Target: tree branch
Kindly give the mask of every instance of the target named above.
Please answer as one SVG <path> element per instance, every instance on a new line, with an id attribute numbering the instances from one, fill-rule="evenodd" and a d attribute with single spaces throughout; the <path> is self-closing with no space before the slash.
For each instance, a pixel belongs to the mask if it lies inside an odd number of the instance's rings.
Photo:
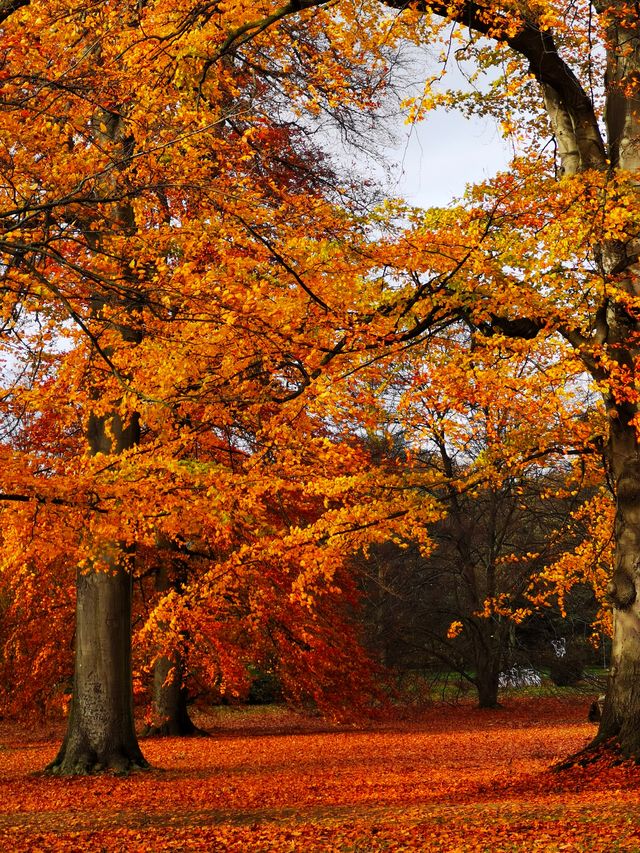
<path id="1" fill-rule="evenodd" d="M 520 28 L 515 35 L 509 35 L 506 26 L 510 21 L 506 13 L 494 12 L 492 17 L 487 8 L 470 1 L 454 6 L 440 0 L 420 0 L 417 8 L 457 22 L 487 37 L 506 44 L 529 61 L 530 69 L 542 87 L 546 106 L 555 134 L 562 133 L 562 140 L 558 136 L 561 155 L 565 154 L 563 168 L 567 171 L 579 171 L 592 168 L 604 171 L 608 167 L 605 147 L 591 100 L 572 70 L 559 55 L 552 33 L 541 29 L 533 22 L 523 19 Z M 385 5 L 401 10 L 408 6 L 407 0 L 381 0 Z"/>

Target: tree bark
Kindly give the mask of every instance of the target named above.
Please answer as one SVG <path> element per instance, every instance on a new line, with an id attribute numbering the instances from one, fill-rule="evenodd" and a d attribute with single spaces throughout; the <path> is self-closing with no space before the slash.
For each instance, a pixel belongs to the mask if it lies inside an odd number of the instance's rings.
<path id="1" fill-rule="evenodd" d="M 131 550 L 118 541 L 97 543 L 92 565 L 85 571 L 79 571 L 77 578 L 75 669 L 72 700 L 67 732 L 59 753 L 46 770 L 60 775 L 81 774 L 108 769 L 120 773 L 148 767 L 138 745 L 134 723 L 131 645 L 132 580 L 127 558 Z M 89 411 L 85 436 L 90 455 L 116 456 L 137 446 L 140 439 L 140 414 L 134 413 L 124 420 L 116 402 L 111 412 L 100 415 Z M 93 136 L 106 148 L 112 147 L 117 156 L 126 159 L 132 155 L 132 147 L 123 117 L 117 112 L 101 108 L 96 111 L 92 129 Z M 111 297 L 107 292 L 95 291 L 92 301 L 93 319 L 118 331 L 123 341 L 140 343 L 143 332 L 131 322 L 137 310 L 135 300 L 125 296 L 120 302 L 118 319 L 104 318 L 103 313 Z M 114 204 L 115 218 L 127 234 L 134 234 L 136 229 L 134 210 L 129 201 Z M 94 252 L 99 249 L 106 236 L 100 231 L 88 232 L 86 241 Z M 102 187 L 106 194 L 115 189 L 117 174 L 104 173 Z M 130 273 L 127 256 L 120 259 L 123 280 L 128 280 Z M 100 351 L 102 358 L 110 359 L 113 350 L 109 347 Z M 100 398 L 100 387 L 93 387 L 94 400 Z"/>
<path id="2" fill-rule="evenodd" d="M 498 616 L 498 619 L 474 618 L 473 622 L 474 630 L 471 635 L 474 647 L 474 657 L 475 675 L 474 682 L 478 696 L 478 704 L 480 708 L 493 709 L 502 707 L 499 701 L 499 684 L 500 676 L 506 656 L 506 648 L 508 641 L 508 627 Z M 491 597 L 496 595 L 495 585 L 491 584 Z"/>
<path id="3" fill-rule="evenodd" d="M 608 594 L 613 606 L 614 627 L 609 679 L 599 731 L 590 749 L 606 746 L 620 752 L 623 757 L 640 757 L 640 601 L 637 593 L 640 580 L 640 449 L 633 424 L 615 423 L 611 426 L 609 449 L 612 472 L 615 478 L 617 497 L 615 529 L 616 552 L 613 576 L 608 589 Z"/>
<path id="4" fill-rule="evenodd" d="M 498 700 L 499 688 L 499 680 L 500 668 L 495 657 L 487 657 L 477 661 L 476 676 L 474 681 L 478 695 L 478 707 L 488 709 L 493 709 L 501 707 Z"/>
<path id="5" fill-rule="evenodd" d="M 206 733 L 196 727 L 189 715 L 187 703 L 187 692 L 183 685 L 183 669 L 181 657 L 177 654 L 173 659 L 168 656 L 161 656 L 155 663 L 153 674 L 152 720 L 143 732 L 144 737 L 155 736 L 188 736 L 205 735 Z"/>
<path id="6" fill-rule="evenodd" d="M 132 580 L 128 566 L 123 563 L 124 549 L 117 544 L 100 546 L 88 571 L 78 570 L 77 579 L 75 665 L 71 706 L 67 732 L 59 753 L 47 769 L 51 773 L 63 775 L 81 774 L 110 769 L 121 774 L 148 766 L 138 746 L 134 722 L 131 653 L 131 620 Z M 139 439 L 138 417 L 134 415 L 127 425 L 116 412 L 110 418 L 90 416 L 87 431 L 87 438 L 91 454 L 102 453 L 119 453 L 136 445 Z"/>
<path id="7" fill-rule="evenodd" d="M 187 692 L 183 684 L 184 666 L 182 655 L 178 649 L 171 654 L 162 655 L 156 660 L 153 671 L 152 717 L 150 723 L 143 731 L 143 736 L 184 736 L 205 735 L 206 733 L 196 727 L 189 715 L 187 704 Z M 165 593 L 172 589 L 179 589 L 181 585 L 180 575 L 171 577 L 167 564 L 171 558 L 171 542 L 163 541 L 163 549 L 169 553 L 162 561 L 156 573 L 155 588 L 157 593 Z"/>
<path id="8" fill-rule="evenodd" d="M 75 668 L 71 708 L 66 736 L 57 756 L 47 769 L 51 773 L 63 775 L 82 774 L 104 770 L 126 773 L 133 769 L 142 769 L 148 766 L 138 746 L 134 725 L 131 667 L 131 573 L 116 561 L 111 561 L 112 570 L 79 572 L 77 580 L 76 633 Z"/>

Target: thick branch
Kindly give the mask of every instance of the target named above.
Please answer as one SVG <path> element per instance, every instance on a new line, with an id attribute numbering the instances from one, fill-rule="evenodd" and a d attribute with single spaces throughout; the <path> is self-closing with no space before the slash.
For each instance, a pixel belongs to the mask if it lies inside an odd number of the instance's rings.
<path id="1" fill-rule="evenodd" d="M 528 340 L 534 339 L 545 325 L 537 320 L 525 317 L 514 319 L 510 319 L 491 314 L 489 323 L 482 323 L 478 328 L 485 336 L 491 336 L 497 332 L 507 337 Z"/>
<path id="2" fill-rule="evenodd" d="M 572 70 L 559 55 L 552 33 L 527 20 L 522 21 L 521 27 L 515 35 L 507 35 L 507 13 L 495 12 L 492 17 L 488 10 L 471 1 L 455 6 L 441 0 L 420 0 L 418 8 L 462 24 L 482 35 L 503 42 L 529 61 L 530 71 L 542 86 L 545 101 L 555 133 L 562 132 L 563 138 L 559 141 L 560 153 L 566 152 L 563 168 L 576 171 L 592 168 L 602 170 L 607 168 L 605 146 L 599 129 L 592 102 Z M 396 9 L 402 9 L 408 6 L 407 0 L 382 0 L 384 4 Z"/>
<path id="3" fill-rule="evenodd" d="M 637 1 L 632 12 L 623 0 L 611 0 L 597 4 L 596 8 L 603 17 L 603 22 L 606 28 L 607 56 L 607 68 L 605 78 L 607 90 L 606 117 L 611 163 L 612 167 L 632 172 L 640 169 L 640 28 L 638 24 L 639 11 Z"/>
<path id="4" fill-rule="evenodd" d="M 208 66 L 226 54 L 252 39 L 282 19 L 304 10 L 322 6 L 328 4 L 332 0 L 291 0 L 283 6 L 277 9 L 271 14 L 261 18 L 246 22 L 230 32 L 225 40 L 207 65 Z M 203 76 L 206 76 L 207 67 Z"/>
<path id="5" fill-rule="evenodd" d="M 551 85 L 541 84 L 546 108 L 556 141 L 558 154 L 560 159 L 562 175 L 569 175 L 579 173 L 581 164 L 580 153 L 571 116 L 558 92 Z"/>

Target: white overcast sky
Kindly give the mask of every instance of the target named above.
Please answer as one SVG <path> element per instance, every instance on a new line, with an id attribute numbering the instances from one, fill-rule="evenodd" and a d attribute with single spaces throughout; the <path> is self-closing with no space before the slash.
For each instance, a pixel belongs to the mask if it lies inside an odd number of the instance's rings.
<path id="1" fill-rule="evenodd" d="M 405 45 L 395 69 L 392 89 L 397 95 L 391 94 L 387 103 L 390 116 L 396 113 L 396 118 L 384 120 L 395 142 L 385 152 L 388 168 L 387 190 L 390 194 L 404 197 L 409 202 L 422 207 L 444 206 L 462 195 L 467 184 L 485 180 L 508 166 L 513 154 L 508 142 L 502 137 L 495 119 L 491 116 L 467 118 L 457 111 L 441 108 L 428 113 L 425 120 L 410 126 L 405 124 L 396 98 L 422 97 L 425 78 L 433 74 L 443 75 L 436 87 L 443 90 L 469 90 L 468 76 L 475 70 L 474 65 L 457 59 L 449 50 L 445 74 L 441 55 L 442 43 L 423 46 Z M 488 85 L 497 72 L 490 70 L 473 82 L 473 88 L 482 88 Z"/>
<path id="2" fill-rule="evenodd" d="M 493 118 L 468 119 L 457 113 L 440 110 L 430 114 L 425 121 L 409 127 L 400 123 L 396 132 L 398 144 L 388 150 L 391 163 L 390 190 L 394 195 L 403 196 L 409 203 L 425 207 L 443 206 L 462 195 L 467 184 L 485 180 L 507 166 L 512 155 L 509 145 L 500 135 Z"/>
<path id="3" fill-rule="evenodd" d="M 411 204 L 427 208 L 446 206 L 463 195 L 467 185 L 491 178 L 499 171 L 507 168 L 513 156 L 513 151 L 508 141 L 502 137 L 495 119 L 490 116 L 469 118 L 454 110 L 437 109 L 427 113 L 425 120 L 411 125 L 405 123 L 407 111 L 400 108 L 401 100 L 411 97 L 419 99 L 423 95 L 425 78 L 443 71 L 440 60 L 434 59 L 438 45 L 421 48 L 409 44 L 404 51 L 403 58 L 397 69 L 388 97 L 370 127 L 365 121 L 353 138 L 344 138 L 340 126 L 329 123 L 323 129 L 324 137 L 339 169 L 372 180 L 386 196 L 401 197 Z M 464 64 L 451 59 L 437 88 L 465 91 L 469 86 Z M 489 83 L 494 74 L 490 71 L 485 77 L 474 81 L 474 88 L 481 88 Z"/>

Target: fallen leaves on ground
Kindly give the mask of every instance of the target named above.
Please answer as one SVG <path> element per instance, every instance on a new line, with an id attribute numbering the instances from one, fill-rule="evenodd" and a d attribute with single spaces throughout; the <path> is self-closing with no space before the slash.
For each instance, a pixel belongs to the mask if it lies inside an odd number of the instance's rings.
<path id="1" fill-rule="evenodd" d="M 585 746 L 595 729 L 585 721 L 586 701 L 512 701 L 507 709 L 491 712 L 465 707 L 435 707 L 410 720 L 381 723 L 357 729 L 324 725 L 318 720 L 271 709 L 227 710 L 214 720 L 211 738 L 148 740 L 142 747 L 155 769 L 123 779 L 109 775 L 63 779 L 34 775 L 55 755 L 57 737 L 39 737 L 6 723 L 0 725 L 0 849 L 19 851 L 233 851 L 282 851 L 288 853 L 395 851 L 587 851 L 640 850 L 640 769 L 630 766 L 575 768 L 558 774 L 549 769 L 553 762 Z"/>

